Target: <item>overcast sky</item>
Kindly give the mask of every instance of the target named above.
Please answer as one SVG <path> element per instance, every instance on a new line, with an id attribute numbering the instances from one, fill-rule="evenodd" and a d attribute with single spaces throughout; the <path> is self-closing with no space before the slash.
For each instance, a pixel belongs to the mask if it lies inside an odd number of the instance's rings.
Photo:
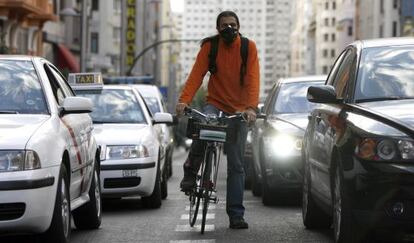
<path id="1" fill-rule="evenodd" d="M 183 12 L 184 8 L 184 0 L 172 0 L 170 1 L 171 5 L 171 10 L 174 12 Z"/>

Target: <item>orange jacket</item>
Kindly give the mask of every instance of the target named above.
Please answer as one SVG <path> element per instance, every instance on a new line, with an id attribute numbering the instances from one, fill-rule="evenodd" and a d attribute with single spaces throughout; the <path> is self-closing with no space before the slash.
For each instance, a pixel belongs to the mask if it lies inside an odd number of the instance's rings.
<path id="1" fill-rule="evenodd" d="M 254 42 L 249 39 L 247 69 L 244 79 L 244 85 L 240 86 L 240 70 L 242 59 L 240 54 L 241 40 L 240 36 L 228 47 L 220 37 L 216 61 L 217 72 L 209 77 L 208 88 L 207 103 L 212 105 L 225 112 L 232 113 L 239 111 L 243 111 L 248 108 L 256 108 L 258 103 L 260 84 L 259 63 L 256 46 Z M 190 104 L 195 94 L 201 85 L 205 74 L 208 72 L 209 60 L 208 56 L 210 52 L 211 42 L 206 42 L 201 48 L 198 54 L 194 65 L 178 101 L 182 103 Z"/>

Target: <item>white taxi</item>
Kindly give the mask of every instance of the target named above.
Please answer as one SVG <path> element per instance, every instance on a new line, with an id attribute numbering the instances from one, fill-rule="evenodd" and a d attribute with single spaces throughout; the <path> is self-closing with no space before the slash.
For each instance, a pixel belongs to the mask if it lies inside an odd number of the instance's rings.
<path id="1" fill-rule="evenodd" d="M 154 85 L 148 84 L 135 84 L 130 86 L 134 87 L 141 94 L 145 101 L 152 114 L 159 112 L 168 112 L 162 95 L 158 87 Z M 167 124 L 159 124 L 159 131 L 163 145 L 165 149 L 165 158 L 166 174 L 162 175 L 166 179 L 172 176 L 172 158 L 173 154 L 174 146 L 173 132 L 171 127 L 167 126 Z"/>
<path id="2" fill-rule="evenodd" d="M 118 198 L 137 195 L 142 197 L 142 202 L 146 208 L 157 208 L 161 206 L 162 198 L 166 197 L 167 181 L 161 176 L 165 167 L 163 157 L 165 152 L 154 125 L 160 123 L 172 123 L 173 117 L 167 113 L 157 113 L 152 116 L 144 101 L 137 91 L 128 86 L 118 85 L 90 85 L 70 83 L 78 96 L 89 97 L 92 101 L 95 108 L 91 114 L 94 125 L 94 134 L 98 143 L 102 147 L 101 158 L 101 188 L 103 197 L 113 197 Z M 73 80 L 79 80 L 74 76 Z"/>
<path id="3" fill-rule="evenodd" d="M 63 76 L 52 64 L 43 58 L 24 56 L 0 56 L 0 217 L 0 234 L 21 233 L 43 233 L 44 240 L 54 242 L 69 242 L 72 215 L 77 228 L 84 229 L 99 228 L 101 221 L 101 207 L 99 179 L 99 150 L 92 133 L 93 124 L 91 118 L 87 113 L 92 112 L 92 104 L 90 100 L 80 97 L 76 97 Z"/>

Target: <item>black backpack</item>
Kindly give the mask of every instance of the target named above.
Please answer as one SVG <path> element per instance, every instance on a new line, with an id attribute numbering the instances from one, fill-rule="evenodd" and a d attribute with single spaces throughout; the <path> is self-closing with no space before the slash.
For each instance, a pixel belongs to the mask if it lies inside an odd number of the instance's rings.
<path id="1" fill-rule="evenodd" d="M 241 36 L 241 43 L 240 54 L 242 59 L 242 63 L 240 69 L 240 85 L 243 86 L 244 82 L 244 77 L 246 73 L 247 67 L 246 67 L 248 55 L 248 46 L 249 42 L 248 38 Z M 210 74 L 213 74 L 217 72 L 217 70 L 216 59 L 218 50 L 219 38 L 220 37 L 216 36 L 210 39 L 211 43 L 211 47 L 209 55 L 209 70 Z"/>

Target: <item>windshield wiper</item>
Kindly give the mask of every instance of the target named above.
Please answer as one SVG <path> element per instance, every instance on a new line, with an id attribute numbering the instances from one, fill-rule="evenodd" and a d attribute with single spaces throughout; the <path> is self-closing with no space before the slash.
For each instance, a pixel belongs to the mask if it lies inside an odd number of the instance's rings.
<path id="1" fill-rule="evenodd" d="M 394 96 L 390 96 L 388 97 L 377 97 L 373 98 L 359 99 L 356 100 L 356 103 L 367 102 L 381 101 L 390 100 L 398 100 L 407 99 L 411 99 L 414 97 L 404 97 Z"/>
<path id="2" fill-rule="evenodd" d="M 20 113 L 16 111 L 2 110 L 4 111 L 0 111 L 0 114 L 18 114 Z"/>

